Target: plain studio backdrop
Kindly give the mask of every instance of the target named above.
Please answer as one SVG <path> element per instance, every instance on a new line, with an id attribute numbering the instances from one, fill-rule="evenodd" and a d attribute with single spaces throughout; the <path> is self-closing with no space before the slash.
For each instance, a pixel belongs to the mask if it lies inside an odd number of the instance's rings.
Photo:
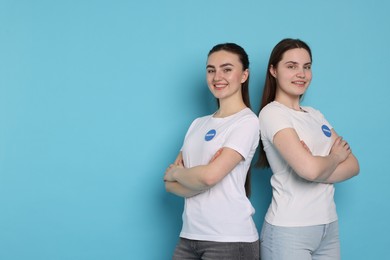
<path id="1" fill-rule="evenodd" d="M 342 259 L 384 259 L 388 254 L 390 180 L 389 163 L 390 92 L 389 79 L 390 3 L 384 0 L 326 1 L 304 0 L 290 1 L 168 0 L 164 1 L 86 0 L 56 1 L 0 0 L 0 260 L 131 260 L 169 260 L 180 233 L 183 199 L 165 192 L 162 178 L 166 168 L 175 158 L 181 146 L 186 130 L 194 118 L 215 112 L 215 100 L 208 91 L 205 79 L 205 67 L 208 51 L 217 43 L 234 42 L 244 47 L 249 55 L 251 64 L 250 91 L 253 110 L 258 113 L 268 57 L 275 44 L 285 37 L 299 38 L 307 42 L 313 50 L 313 81 L 303 103 L 320 109 L 339 134 L 347 139 L 360 162 L 361 171 L 359 176 L 337 185 L 335 198 L 339 215 Z M 253 169 L 251 200 L 256 210 L 254 218 L 259 232 L 271 197 L 270 171 Z"/>

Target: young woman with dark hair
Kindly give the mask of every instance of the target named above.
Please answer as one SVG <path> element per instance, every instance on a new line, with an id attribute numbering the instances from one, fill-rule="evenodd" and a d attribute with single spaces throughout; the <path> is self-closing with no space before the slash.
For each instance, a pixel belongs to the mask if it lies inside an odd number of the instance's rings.
<path id="1" fill-rule="evenodd" d="M 208 54 L 206 69 L 206 79 L 210 91 L 218 101 L 218 110 L 213 114 L 195 119 L 187 131 L 182 148 L 174 163 L 167 168 L 164 177 L 166 190 L 179 196 L 185 197 L 185 203 L 183 215 L 183 224 L 178 245 L 175 250 L 173 258 L 178 260 L 189 259 L 259 259 L 259 246 L 258 233 L 252 217 L 255 211 L 246 195 L 245 184 L 252 159 L 259 142 L 259 131 L 258 118 L 250 108 L 248 89 L 249 69 L 249 59 L 243 48 L 233 43 L 215 45 Z"/>
<path id="2" fill-rule="evenodd" d="M 303 107 L 300 103 L 302 98 L 309 86 L 312 78 L 312 54 L 308 44 L 298 39 L 284 39 L 277 44 L 270 55 L 259 117 L 261 137 L 260 166 L 270 167 L 273 173 L 271 183 L 273 192 L 272 201 L 266 214 L 261 234 L 261 259 L 266 260 L 335 260 L 340 259 L 340 249 L 336 208 L 334 200 L 334 183 L 346 180 L 358 174 L 359 170 L 359 165 L 348 144 L 343 138 L 338 135 L 320 111 L 308 106 Z"/>

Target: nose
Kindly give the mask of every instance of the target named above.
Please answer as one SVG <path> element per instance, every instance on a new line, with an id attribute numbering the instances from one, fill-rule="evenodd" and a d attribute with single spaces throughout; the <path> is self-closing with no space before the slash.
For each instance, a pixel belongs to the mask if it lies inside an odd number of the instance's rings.
<path id="1" fill-rule="evenodd" d="M 221 72 L 218 70 L 216 70 L 213 76 L 213 81 L 217 81 L 221 80 L 222 76 L 221 77 Z"/>
<path id="2" fill-rule="evenodd" d="M 306 74 L 305 69 L 300 69 L 297 74 L 296 76 L 299 78 L 305 78 L 306 76 Z"/>

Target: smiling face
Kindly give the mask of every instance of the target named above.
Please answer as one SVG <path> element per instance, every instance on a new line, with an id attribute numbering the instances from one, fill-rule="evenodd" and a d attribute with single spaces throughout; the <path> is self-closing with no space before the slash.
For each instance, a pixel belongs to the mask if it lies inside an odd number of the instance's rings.
<path id="1" fill-rule="evenodd" d="M 294 48 L 296 49 L 291 49 L 285 52 L 281 61 L 277 65 L 276 67 L 272 66 L 270 68 L 270 74 L 276 79 L 277 87 L 276 92 L 276 96 L 283 99 L 287 97 L 294 99 L 298 99 L 304 94 L 308 87 L 312 79 L 311 62 L 310 53 L 309 55 L 308 51 L 302 48 Z"/>
<path id="2" fill-rule="evenodd" d="M 241 89 L 241 85 L 248 79 L 249 73 L 248 69 L 243 70 L 243 66 L 237 54 L 232 53 L 227 51 L 221 50 L 222 51 L 217 51 L 209 55 L 206 68 L 206 77 L 208 86 L 213 95 L 221 101 L 226 100 L 233 98 L 242 98 Z"/>

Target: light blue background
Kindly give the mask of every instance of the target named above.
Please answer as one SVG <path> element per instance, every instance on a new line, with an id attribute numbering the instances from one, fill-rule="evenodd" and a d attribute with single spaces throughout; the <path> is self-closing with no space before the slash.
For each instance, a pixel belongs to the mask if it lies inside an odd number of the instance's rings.
<path id="1" fill-rule="evenodd" d="M 254 111 L 258 111 L 267 60 L 274 45 L 284 37 L 302 38 L 311 45 L 314 57 L 314 79 L 304 102 L 321 110 L 339 134 L 348 140 L 361 165 L 361 175 L 351 180 L 337 185 L 336 198 L 339 216 L 343 259 L 384 259 L 388 254 L 390 180 L 389 163 L 390 91 L 389 80 L 390 2 L 383 0 L 326 1 L 306 0 L 289 1 L 169 0 L 164 1 L 84 0 L 58 1 L 0 0 L 0 260 L 103 259 L 170 259 L 181 227 L 182 199 L 166 193 L 162 179 L 165 168 L 175 159 L 188 126 L 195 117 L 215 111 L 215 103 L 205 84 L 205 65 L 207 53 L 213 45 L 223 42 L 235 42 L 247 49 L 251 62 L 251 98 Z M 269 184 L 270 172 L 257 169 L 253 171 L 253 204 L 257 211 L 255 218 L 259 231 L 271 196 Z"/>

